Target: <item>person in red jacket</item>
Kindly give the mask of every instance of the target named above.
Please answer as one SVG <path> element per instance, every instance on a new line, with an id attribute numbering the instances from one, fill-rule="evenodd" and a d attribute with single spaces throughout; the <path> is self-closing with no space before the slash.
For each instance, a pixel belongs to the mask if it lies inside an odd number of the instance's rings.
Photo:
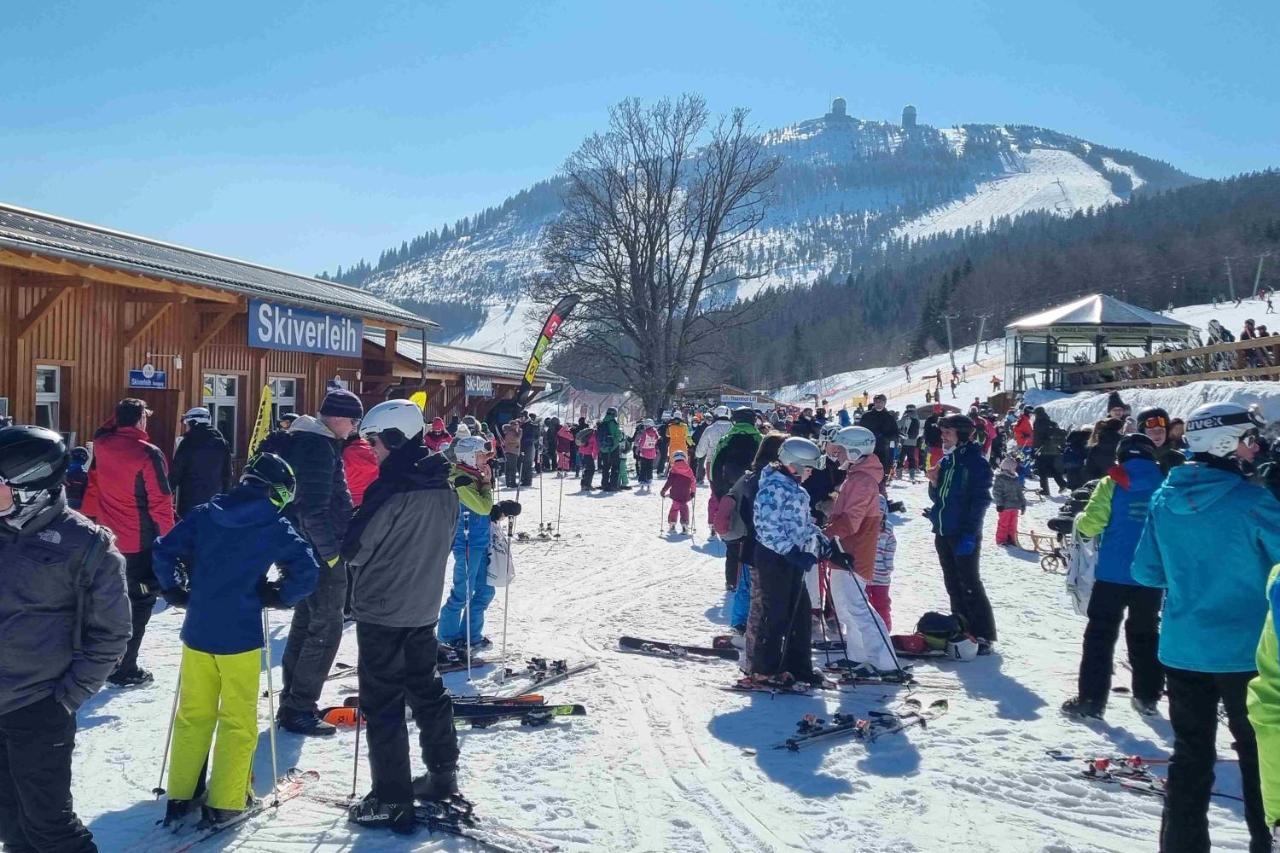
<path id="1" fill-rule="evenodd" d="M 366 489 L 379 475 L 379 462 L 371 445 L 362 437 L 355 435 L 348 439 L 343 449 L 343 464 L 354 507 L 358 509 L 362 502 Z"/>
<path id="2" fill-rule="evenodd" d="M 118 687 L 140 686 L 151 682 L 152 675 L 137 665 L 139 649 L 155 603 L 159 586 L 152 569 L 152 547 L 156 538 L 168 533 L 175 523 L 173 502 L 165 455 L 147 439 L 147 418 L 151 413 L 141 399 L 125 398 L 116 405 L 115 415 L 96 432 L 88 480 L 81 512 L 114 532 L 117 547 L 125 556 L 127 585 L 132 611 L 132 635 L 121 660 L 107 681 Z"/>
<path id="3" fill-rule="evenodd" d="M 662 497 L 671 497 L 671 507 L 668 514 L 669 533 L 675 533 L 675 521 L 679 518 L 682 533 L 689 533 L 690 505 L 696 494 L 695 474 L 687 461 L 686 451 L 677 451 L 672 458 L 672 464 L 666 482 L 661 491 Z"/>
<path id="4" fill-rule="evenodd" d="M 1026 450 L 1031 448 L 1034 440 L 1033 429 L 1031 418 L 1032 408 L 1028 406 L 1024 406 L 1020 415 L 1013 428 L 1014 439 L 1019 448 Z"/>

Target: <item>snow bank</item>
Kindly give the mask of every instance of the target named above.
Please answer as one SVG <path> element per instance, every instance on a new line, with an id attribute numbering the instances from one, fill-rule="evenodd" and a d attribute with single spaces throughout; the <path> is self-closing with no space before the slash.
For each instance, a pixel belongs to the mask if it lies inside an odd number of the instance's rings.
<path id="1" fill-rule="evenodd" d="M 1247 406 L 1255 403 L 1259 405 L 1268 422 L 1280 420 L 1280 382 L 1244 382 L 1204 381 L 1167 389 L 1122 389 L 1120 393 L 1122 400 L 1132 407 L 1135 416 L 1140 410 L 1151 407 L 1165 408 L 1173 418 L 1184 418 L 1197 407 L 1205 403 L 1232 402 Z M 1050 416 L 1066 429 L 1090 425 L 1106 415 L 1108 392 L 1089 393 L 1066 396 L 1056 400 L 1041 402 L 1028 393 L 1027 398 L 1032 405 L 1044 405 Z"/>

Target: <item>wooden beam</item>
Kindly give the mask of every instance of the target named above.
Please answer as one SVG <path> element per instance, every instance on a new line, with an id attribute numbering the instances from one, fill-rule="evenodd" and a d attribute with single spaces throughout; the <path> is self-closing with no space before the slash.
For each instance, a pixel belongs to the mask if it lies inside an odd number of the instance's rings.
<path id="1" fill-rule="evenodd" d="M 194 306 L 199 313 L 203 315 L 224 314 L 232 316 L 243 313 L 247 310 L 244 305 L 236 304 L 220 304 L 214 305 L 198 304 Z"/>
<path id="2" fill-rule="evenodd" d="M 124 301 L 142 304 L 143 303 L 179 303 L 188 301 L 189 297 L 183 295 L 163 293 L 152 291 L 143 291 L 128 294 L 122 298 Z"/>
<path id="3" fill-rule="evenodd" d="M 1118 389 L 1132 387 L 1154 387 L 1167 386 L 1174 387 L 1198 381 L 1221 380 L 1242 380 L 1247 381 L 1256 379 L 1280 378 L 1280 366 L 1261 367 L 1199 373 L 1143 378 L 1138 378 L 1074 386 L 1070 386 L 1069 391 Z M 1104 365 L 1099 368 L 1107 369 Z"/>
<path id="4" fill-rule="evenodd" d="M 1065 376 L 1105 369 L 1109 369 L 1202 357 L 1216 354 L 1271 347 L 1277 345 L 1270 337 L 1266 337 L 1215 344 L 1194 348 L 1175 350 L 1144 356 L 1118 360 L 1077 365 L 1063 365 L 1062 372 Z"/>
<path id="5" fill-rule="evenodd" d="M 0 264 L 22 269 L 56 275 L 82 277 L 98 282 L 124 287 L 170 293 L 179 293 L 191 297 L 225 303 L 237 303 L 243 298 L 238 294 L 174 281 L 159 277 L 154 278 L 101 268 L 88 264 L 82 264 L 60 259 L 53 259 L 32 253 L 21 253 L 6 249 L 0 249 Z"/>
<path id="6" fill-rule="evenodd" d="M 194 337 L 192 344 L 193 351 L 199 351 L 209 344 L 212 340 L 239 312 L 234 313 L 228 312 L 220 312 L 213 314 L 213 318 L 209 325 L 199 330 Z"/>
<path id="7" fill-rule="evenodd" d="M 145 332 L 158 322 L 174 303 L 170 302 L 161 302 L 152 307 L 137 323 L 132 329 L 123 330 L 120 339 L 120 349 L 126 349 L 132 347 Z"/>
<path id="8" fill-rule="evenodd" d="M 23 338 L 57 306 L 76 287 L 59 287 L 52 290 L 43 297 L 40 302 L 36 304 L 28 315 L 19 322 L 15 334 L 15 338 Z"/>

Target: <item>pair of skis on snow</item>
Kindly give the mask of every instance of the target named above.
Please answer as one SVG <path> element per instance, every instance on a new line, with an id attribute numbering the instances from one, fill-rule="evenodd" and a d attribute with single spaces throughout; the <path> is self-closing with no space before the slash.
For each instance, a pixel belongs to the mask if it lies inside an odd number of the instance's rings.
<path id="1" fill-rule="evenodd" d="M 318 772 L 292 769 L 278 781 L 272 791 L 227 821 L 211 824 L 202 819 L 195 822 L 185 820 L 166 823 L 163 818 L 156 821 L 157 828 L 152 835 L 140 840 L 135 846 L 139 849 L 169 853 L 184 853 L 221 834 L 235 830 L 258 817 L 303 794 L 307 785 L 316 782 L 321 776 Z M 193 812 L 193 816 L 200 814 L 198 809 Z"/>
<path id="2" fill-rule="evenodd" d="M 586 708 L 580 704 L 548 704 L 540 694 L 529 694 L 511 699 L 493 696 L 482 696 L 454 698 L 452 711 L 455 722 L 464 721 L 474 728 L 484 728 L 503 721 L 517 719 L 526 727 L 536 727 L 548 724 L 556 717 L 586 716 Z M 348 727 L 356 725 L 360 713 L 358 696 L 348 696 L 341 705 L 323 709 L 320 715 L 325 721 L 335 726 Z"/>
<path id="3" fill-rule="evenodd" d="M 926 707 L 920 699 L 909 697 L 902 702 L 903 711 L 869 711 L 867 718 L 860 718 L 855 715 L 835 713 L 829 721 L 812 714 L 807 715 L 798 722 L 796 733 L 773 747 L 795 752 L 820 741 L 848 737 L 852 737 L 865 743 L 870 743 L 885 735 L 900 732 L 915 725 L 925 729 L 930 722 L 945 714 L 949 709 L 948 699 L 936 699 Z"/>
<path id="4" fill-rule="evenodd" d="M 1082 762 L 1084 766 L 1079 770 L 1079 775 L 1087 780 L 1105 784 L 1113 784 L 1137 793 L 1164 798 L 1167 779 L 1152 773 L 1151 767 L 1170 764 L 1170 757 L 1119 756 L 1086 756 L 1069 754 L 1057 749 L 1050 749 L 1045 752 L 1053 760 L 1069 762 Z M 1218 791 L 1210 791 L 1211 796 L 1243 802 L 1243 797 Z"/>

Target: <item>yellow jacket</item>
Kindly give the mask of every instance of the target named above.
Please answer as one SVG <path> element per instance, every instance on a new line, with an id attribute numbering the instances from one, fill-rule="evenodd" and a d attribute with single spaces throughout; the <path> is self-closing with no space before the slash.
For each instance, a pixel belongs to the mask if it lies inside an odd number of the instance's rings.
<path id="1" fill-rule="evenodd" d="M 684 452 L 688 454 L 690 444 L 688 427 L 684 422 L 674 421 L 668 425 L 667 432 L 669 442 L 668 457 L 672 458 L 676 452 Z"/>

